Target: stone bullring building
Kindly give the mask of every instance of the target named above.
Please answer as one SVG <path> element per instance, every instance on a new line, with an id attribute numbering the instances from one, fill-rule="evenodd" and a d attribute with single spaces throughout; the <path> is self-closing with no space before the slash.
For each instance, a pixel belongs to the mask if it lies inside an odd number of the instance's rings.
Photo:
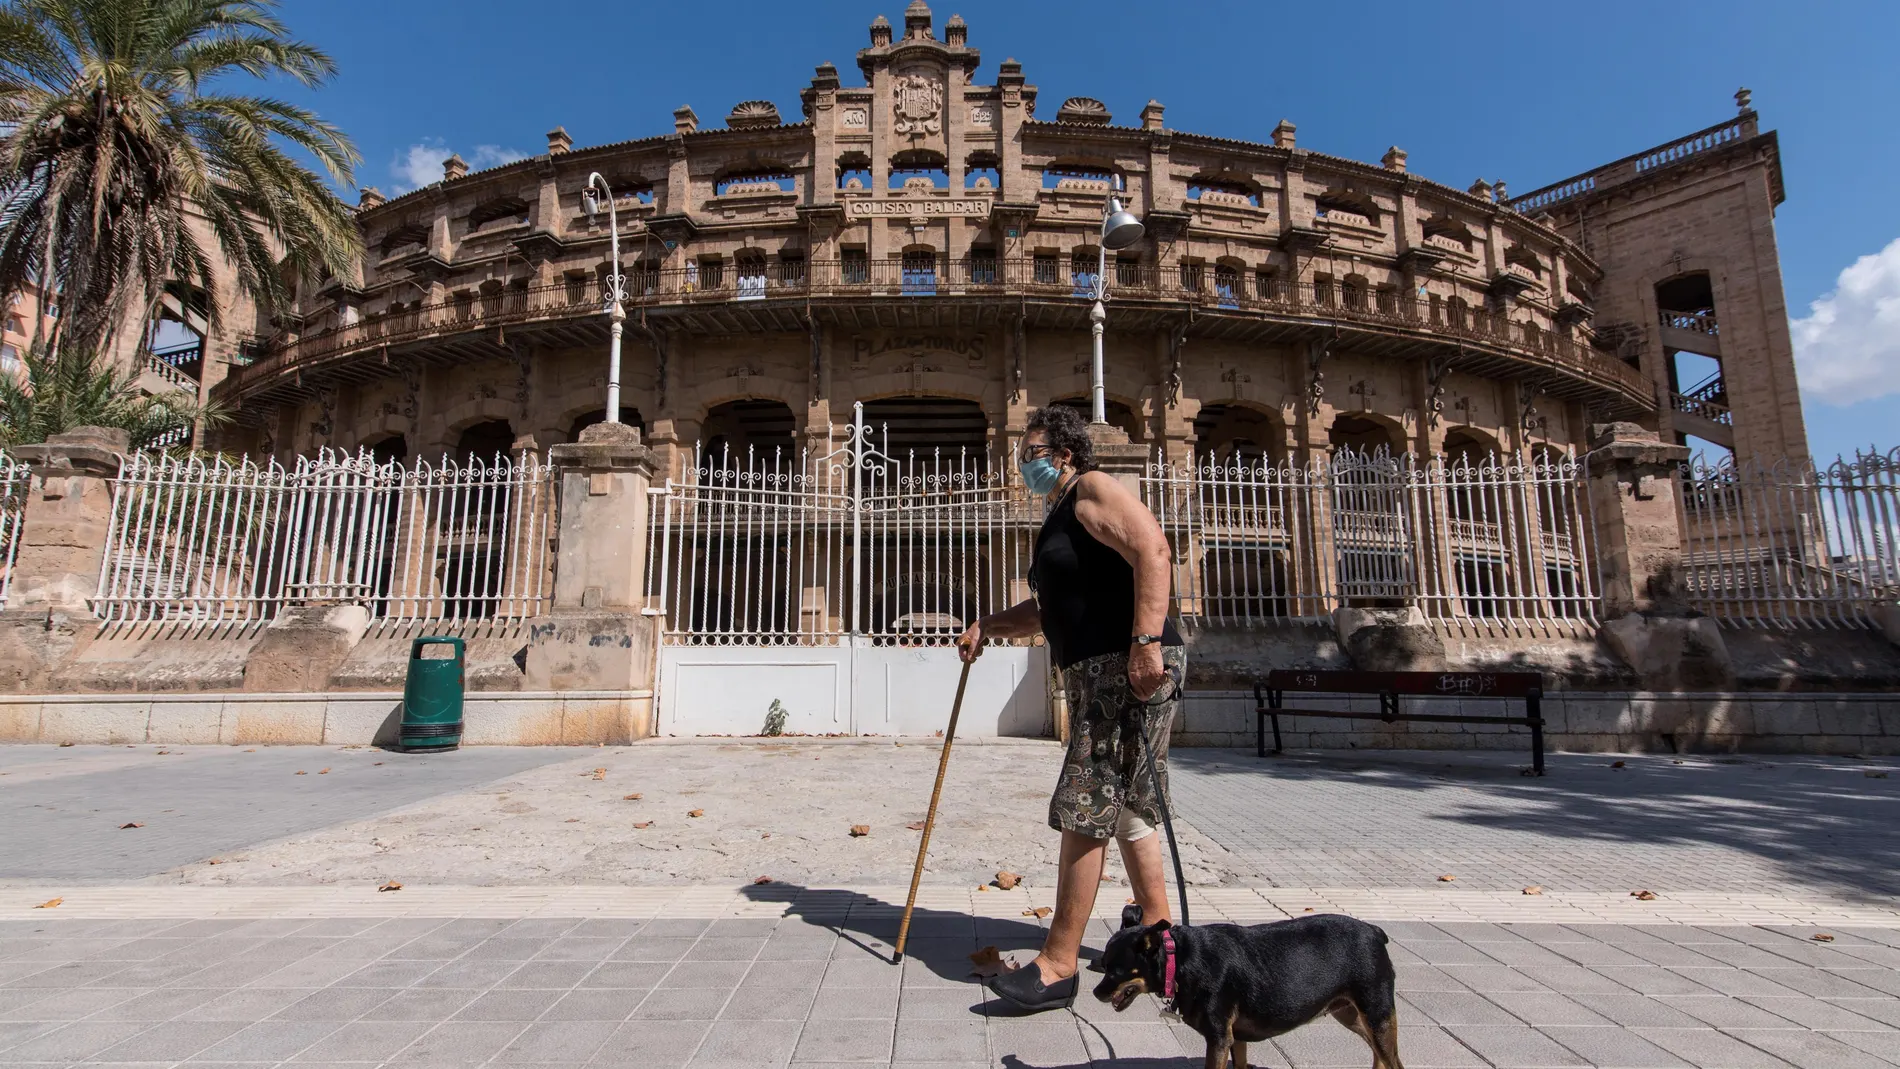
<path id="1" fill-rule="evenodd" d="M 107 444 L 48 445 L 27 464 L 98 475 L 101 489 L 31 505 L 8 616 L 37 666 L 0 689 L 294 692 L 326 709 L 313 723 L 384 727 L 413 633 L 451 631 L 469 638 L 472 739 L 598 742 L 658 733 L 925 733 L 941 728 L 958 669 L 949 639 L 974 616 L 1019 600 L 1041 505 L 1024 495 L 1012 456 L 1032 409 L 1055 402 L 1093 407 L 1092 307 L 1106 290 L 1098 454 L 1156 510 L 1175 552 L 1175 605 L 1196 649 L 1183 740 L 1225 742 L 1251 731 L 1245 692 L 1263 667 L 1542 668 L 1556 745 L 1598 747 L 1830 734 L 1849 750 L 1900 732 L 1900 711 L 1870 696 L 1855 727 L 1813 728 L 1814 704 L 1764 713 L 1738 694 L 1896 678 L 1895 534 L 1828 520 L 1829 502 L 1897 491 L 1886 461 L 1789 492 L 1686 471 L 1687 444 L 1747 462 L 1807 461 L 1772 219 L 1783 194 L 1777 144 L 1740 91 L 1737 115 L 1686 137 L 1519 196 L 1500 180 L 1453 187 L 1410 172 L 1402 147 L 1368 163 L 1304 149 L 1285 119 L 1262 142 L 1172 130 L 1158 101 L 1128 122 L 1087 96 L 1047 102 L 1013 59 L 983 85 L 968 26 L 917 1 L 898 24 L 874 19 L 852 86 L 830 62 L 817 66 L 795 116 L 746 100 L 715 126 L 681 106 L 668 134 L 580 149 L 558 128 L 543 155 L 476 173 L 451 156 L 440 182 L 390 200 L 367 189 L 357 215 L 367 253 L 350 276 L 310 280 L 243 345 L 209 339 L 203 389 L 239 415 L 211 444 L 245 463 L 112 458 Z M 1034 734 L 1051 730 L 1051 674 L 1041 646 L 1014 643 L 979 661 L 964 731 Z M 86 517 L 99 537 L 53 552 L 35 543 L 34 509 Z M 1502 736 L 1412 734 L 1391 723 L 1372 730 L 1385 745 L 1484 744 Z M 1140 241 L 1101 249 L 1111 196 L 1141 219 Z M 611 334 L 622 342 L 618 425 L 606 419 Z M 47 608 L 87 621 L 63 647 L 44 637 Z M 278 722 L 234 697 L 220 724 Z M 1652 692 L 1726 694 L 1716 704 L 1649 701 Z M 1344 744 L 1311 724 L 1308 742 Z"/>

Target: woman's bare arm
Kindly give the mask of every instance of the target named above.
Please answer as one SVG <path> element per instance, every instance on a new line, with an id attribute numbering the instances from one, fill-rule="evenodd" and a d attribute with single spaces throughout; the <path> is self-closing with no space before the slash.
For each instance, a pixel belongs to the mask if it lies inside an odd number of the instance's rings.
<path id="1" fill-rule="evenodd" d="M 963 661 L 972 661 L 980 656 L 983 642 L 987 637 L 1015 638 L 1033 637 L 1041 631 L 1039 608 L 1035 599 L 1031 598 L 1000 612 L 985 616 L 972 623 L 956 642 Z"/>
<path id="2" fill-rule="evenodd" d="M 1166 538 L 1152 512 L 1116 479 L 1100 471 L 1084 474 L 1076 486 L 1076 516 L 1090 534 L 1117 552 L 1130 564 L 1134 573 L 1134 634 L 1160 635 L 1165 625 L 1171 588 L 1171 554 Z M 1148 697 L 1160 686 L 1163 672 L 1160 647 L 1149 645 L 1130 650 L 1129 682 L 1137 696 Z"/>

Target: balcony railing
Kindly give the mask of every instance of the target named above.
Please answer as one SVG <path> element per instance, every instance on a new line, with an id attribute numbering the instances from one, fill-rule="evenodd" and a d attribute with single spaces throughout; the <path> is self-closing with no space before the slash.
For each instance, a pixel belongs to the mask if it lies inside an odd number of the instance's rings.
<path id="1" fill-rule="evenodd" d="M 1647 380 L 1635 369 L 1525 319 L 1448 300 L 1437 303 L 1392 291 L 1342 284 L 1290 284 L 1257 275 L 1177 265 L 1156 265 L 1116 264 L 1110 292 L 1122 303 L 1160 302 L 1271 316 L 1314 318 L 1424 334 L 1511 350 L 1520 357 L 1639 398 L 1651 396 Z M 625 303 L 630 308 L 812 298 L 895 298 L 916 300 L 1000 296 L 1083 301 L 1094 280 L 1078 276 L 1066 261 L 1053 268 L 1046 258 L 938 257 L 911 255 L 900 258 L 789 262 L 711 270 L 703 266 L 627 271 Z M 235 368 L 223 389 L 240 391 L 274 377 L 332 358 L 433 336 L 522 322 L 606 313 L 606 304 L 598 281 L 572 278 L 554 285 L 467 293 L 296 338 L 247 367 Z"/>
<path id="2" fill-rule="evenodd" d="M 1713 312 L 1685 312 L 1664 310 L 1659 313 L 1660 325 L 1666 329 L 1673 329 L 1713 337 L 1719 337 L 1717 318 Z"/>
<path id="3" fill-rule="evenodd" d="M 1698 416 L 1723 425 L 1732 425 L 1731 409 L 1727 404 L 1725 381 L 1719 371 L 1700 383 L 1682 392 L 1671 394 L 1671 405 L 1677 411 Z"/>

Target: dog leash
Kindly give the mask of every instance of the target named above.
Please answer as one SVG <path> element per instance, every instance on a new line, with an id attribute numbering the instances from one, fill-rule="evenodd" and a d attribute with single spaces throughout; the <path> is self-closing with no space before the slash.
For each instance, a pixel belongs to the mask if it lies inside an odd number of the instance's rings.
<path id="1" fill-rule="evenodd" d="M 1148 736 L 1144 715 L 1140 731 L 1143 751 L 1169 847 L 1169 851 L 1176 877 L 1180 909 L 1180 924 L 1190 924 L 1184 872 L 1175 835 L 1172 828 L 1171 817 Z M 1163 691 L 1158 688 L 1156 694 L 1143 703 L 1151 707 L 1159 705 L 1180 693 L 1180 684 L 1172 672 L 1163 672 L 1168 697 L 1161 697 Z M 1170 939 L 1168 968 L 1172 977 L 1173 957 Z M 1163 725 L 1164 731 L 1171 725 Z"/>

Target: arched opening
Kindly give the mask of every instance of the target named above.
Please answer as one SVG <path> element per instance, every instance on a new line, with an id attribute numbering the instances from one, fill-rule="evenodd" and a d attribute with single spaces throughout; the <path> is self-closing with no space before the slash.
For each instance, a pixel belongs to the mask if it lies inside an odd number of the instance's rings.
<path id="1" fill-rule="evenodd" d="M 901 255 L 901 273 L 902 291 L 905 295 L 920 296 L 933 295 L 937 292 L 939 272 L 939 256 L 935 247 L 919 244 L 905 247 Z"/>
<path id="2" fill-rule="evenodd" d="M 1146 428 L 1143 422 L 1129 405 L 1113 399 L 1105 399 L 1104 408 L 1105 422 L 1124 431 L 1132 442 L 1142 442 L 1147 440 Z M 1085 420 L 1090 420 L 1092 415 L 1092 400 L 1085 396 L 1074 396 L 1049 402 L 1072 408 L 1079 412 Z"/>
<path id="3" fill-rule="evenodd" d="M 965 188 L 970 189 L 993 189 L 1000 186 L 1000 157 L 994 151 L 980 150 L 970 154 L 965 160 Z"/>
<path id="4" fill-rule="evenodd" d="M 605 409 L 601 408 L 582 415 L 574 419 L 570 426 L 567 439 L 570 442 L 578 441 L 582 430 L 605 421 Z M 640 429 L 644 437 L 647 429 L 644 419 L 637 408 L 623 405 L 619 410 L 619 422 Z"/>
<path id="5" fill-rule="evenodd" d="M 795 417 L 789 405 L 782 401 L 770 399 L 741 399 L 713 406 L 705 417 L 701 467 L 715 471 L 728 468 L 745 468 L 750 457 L 752 464 L 795 464 Z"/>
<path id="6" fill-rule="evenodd" d="M 202 290 L 177 282 L 171 282 L 164 287 L 157 312 L 147 328 L 146 349 L 155 361 L 178 372 L 177 376 L 165 376 L 171 385 L 195 394 L 198 382 L 202 379 L 205 339 L 208 329 L 208 305 Z M 179 380 L 179 376 L 189 380 L 189 384 Z"/>
<path id="7" fill-rule="evenodd" d="M 888 187 L 894 189 L 948 189 L 949 182 L 946 159 L 942 153 L 925 149 L 913 149 L 899 152 L 891 157 Z"/>
<path id="8" fill-rule="evenodd" d="M 405 461 L 409 455 L 409 449 L 406 437 L 400 434 L 386 436 L 368 444 L 367 449 L 372 459 L 379 465 Z"/>
<path id="9" fill-rule="evenodd" d="M 1711 278 L 1707 272 L 1698 271 L 1677 276 L 1659 283 L 1655 287 L 1657 305 L 1660 311 L 1699 315 L 1714 314 Z"/>
<path id="10" fill-rule="evenodd" d="M 502 226 L 526 224 L 530 217 L 530 208 L 526 202 L 516 197 L 503 197 L 483 203 L 471 210 L 467 218 L 469 232 L 478 231 L 491 225 Z"/>
<path id="11" fill-rule="evenodd" d="M 1499 467 L 1500 447 L 1496 438 L 1467 426 L 1450 430 L 1443 445 L 1443 480 L 1454 574 L 1465 614 L 1475 618 L 1491 618 L 1499 615 L 1499 597 L 1504 592 L 1508 550 L 1506 521 L 1517 505 L 1506 496 L 1514 492 Z"/>
<path id="12" fill-rule="evenodd" d="M 914 455 L 919 461 L 933 456 L 982 458 L 987 454 L 989 419 L 977 402 L 963 399 L 927 396 L 906 396 L 865 401 L 864 419 L 871 431 L 873 443 L 900 462 Z"/>
<path id="13" fill-rule="evenodd" d="M 1395 453 L 1404 452 L 1403 443 L 1395 429 L 1383 421 L 1362 416 L 1344 415 L 1336 418 L 1329 430 L 1329 442 L 1335 451 L 1347 450 L 1363 454 L 1372 454 L 1380 452 Z"/>
<path id="14" fill-rule="evenodd" d="M 841 189 L 861 190 L 869 188 L 873 181 L 872 162 L 868 154 L 861 151 L 848 151 L 840 154 L 837 158 L 837 186 Z"/>
<path id="15" fill-rule="evenodd" d="M 1196 447 L 1202 458 L 1224 466 L 1250 468 L 1283 462 L 1286 456 L 1285 435 L 1278 421 L 1266 413 L 1245 406 L 1222 403 L 1202 405 L 1193 424 Z"/>
<path id="16" fill-rule="evenodd" d="M 506 420 L 493 420 L 475 424 L 463 430 L 458 437 L 454 456 L 465 462 L 492 463 L 497 457 L 506 458 L 511 452 L 516 437 L 510 422 Z"/>

